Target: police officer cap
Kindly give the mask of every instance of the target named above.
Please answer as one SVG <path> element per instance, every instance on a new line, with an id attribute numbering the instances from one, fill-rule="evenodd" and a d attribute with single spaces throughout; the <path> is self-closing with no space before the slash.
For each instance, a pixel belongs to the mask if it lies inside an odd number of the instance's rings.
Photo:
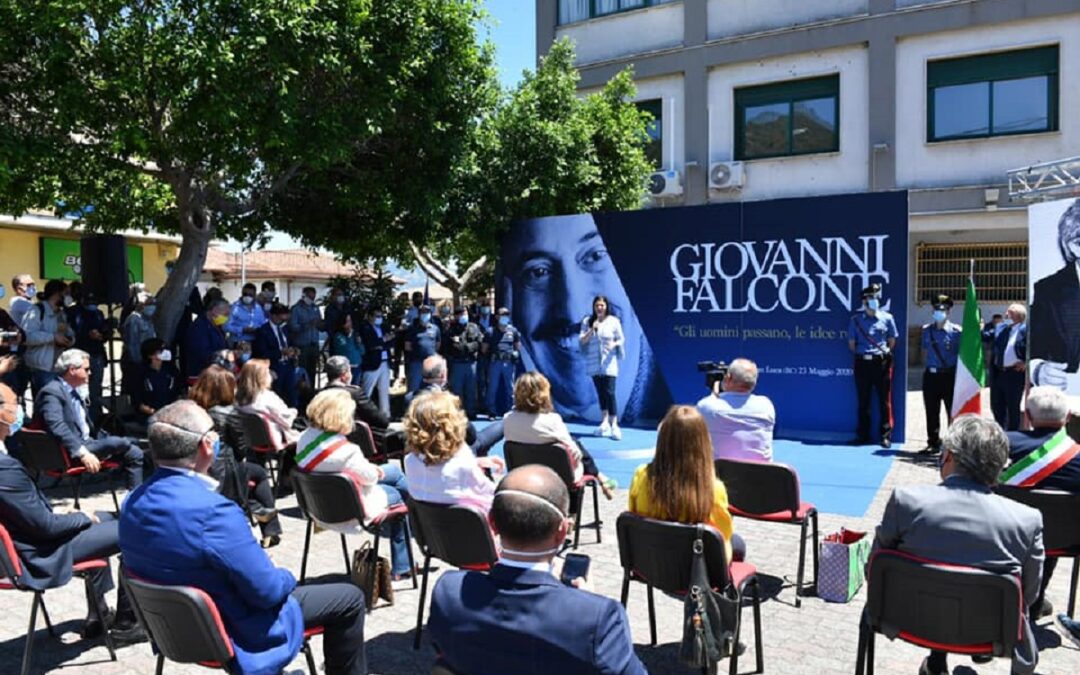
<path id="1" fill-rule="evenodd" d="M 881 284 L 877 283 L 873 283 L 863 289 L 861 294 L 862 298 L 866 298 L 870 297 L 877 296 L 881 293 L 882 289 Z"/>
<path id="2" fill-rule="evenodd" d="M 938 310 L 947 310 L 952 308 L 954 304 L 950 296 L 944 294 L 940 294 L 934 297 L 933 309 Z"/>

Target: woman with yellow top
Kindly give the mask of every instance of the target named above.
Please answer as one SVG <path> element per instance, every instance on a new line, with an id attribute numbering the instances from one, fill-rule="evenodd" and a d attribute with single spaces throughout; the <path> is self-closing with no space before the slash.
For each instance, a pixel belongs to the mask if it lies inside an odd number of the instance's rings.
<path id="1" fill-rule="evenodd" d="M 681 405 L 671 407 L 659 426 L 655 457 L 650 464 L 640 466 L 633 477 L 629 490 L 629 511 L 645 517 L 681 523 L 711 525 L 724 536 L 729 561 L 742 561 L 746 551 L 744 540 L 733 532 L 732 518 L 728 510 L 727 491 L 722 481 L 715 477 L 712 446 L 706 422 L 693 406 Z"/>

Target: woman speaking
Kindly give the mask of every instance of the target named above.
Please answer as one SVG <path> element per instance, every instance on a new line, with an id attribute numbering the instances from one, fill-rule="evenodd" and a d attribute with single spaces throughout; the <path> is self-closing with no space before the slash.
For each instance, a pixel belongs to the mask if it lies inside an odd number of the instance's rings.
<path id="1" fill-rule="evenodd" d="M 610 313 L 610 304 L 605 296 L 599 295 L 594 298 L 592 305 L 592 314 L 583 320 L 580 335 L 580 342 L 585 355 L 587 372 L 592 378 L 597 394 L 602 420 L 598 431 L 598 435 L 618 440 L 622 439 L 617 420 L 616 381 L 618 373 L 618 362 L 622 358 L 624 346 L 624 336 L 620 320 Z"/>

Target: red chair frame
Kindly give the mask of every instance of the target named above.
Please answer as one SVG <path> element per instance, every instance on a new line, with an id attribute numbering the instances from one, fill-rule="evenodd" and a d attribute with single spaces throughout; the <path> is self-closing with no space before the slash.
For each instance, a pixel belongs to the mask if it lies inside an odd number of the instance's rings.
<path id="1" fill-rule="evenodd" d="M 81 510 L 80 498 L 82 479 L 88 472 L 85 466 L 73 463 L 69 452 L 62 444 L 45 430 L 25 428 L 19 432 L 20 453 L 19 457 L 26 467 L 39 475 L 43 474 L 57 480 L 57 484 L 67 479 L 71 479 L 75 510 Z M 107 459 L 101 461 L 100 472 L 105 474 L 116 512 L 120 509 L 112 478 L 112 472 L 122 467 L 116 460 Z"/>

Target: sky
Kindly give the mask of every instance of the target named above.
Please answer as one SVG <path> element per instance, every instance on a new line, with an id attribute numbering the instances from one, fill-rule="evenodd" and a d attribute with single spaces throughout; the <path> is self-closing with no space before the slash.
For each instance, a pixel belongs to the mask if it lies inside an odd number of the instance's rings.
<path id="1" fill-rule="evenodd" d="M 495 43 L 499 80 L 504 88 L 511 88 L 520 81 L 523 70 L 532 70 L 535 65 L 535 4 L 526 0 L 486 0 L 484 4 L 490 16 L 489 20 L 490 26 L 485 34 Z M 281 250 L 301 247 L 296 241 L 286 235 L 278 233 L 273 235 L 265 248 L 269 250 Z M 412 281 L 422 281 L 423 277 L 409 274 L 407 270 L 395 268 L 393 272 Z M 230 251 L 240 251 L 241 245 L 237 242 L 229 242 L 223 249 Z"/>

